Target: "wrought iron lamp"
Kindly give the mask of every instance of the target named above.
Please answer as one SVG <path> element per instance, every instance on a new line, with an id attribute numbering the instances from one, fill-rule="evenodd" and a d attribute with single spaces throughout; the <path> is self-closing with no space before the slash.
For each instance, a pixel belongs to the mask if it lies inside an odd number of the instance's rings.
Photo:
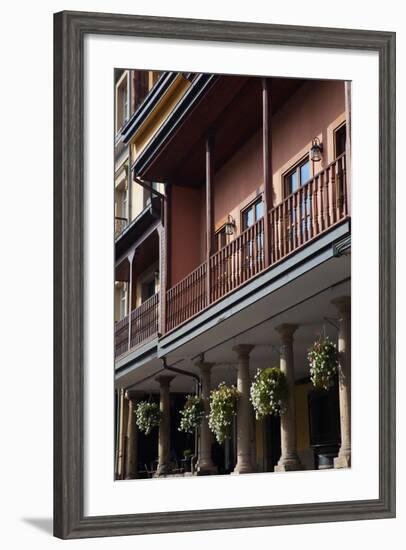
<path id="1" fill-rule="evenodd" d="M 312 141 L 312 145 L 310 151 L 310 157 L 313 162 L 318 162 L 322 160 L 323 145 L 320 141 L 318 137 L 314 137 Z"/>
<path id="2" fill-rule="evenodd" d="M 227 218 L 227 220 L 225 224 L 225 234 L 228 235 L 233 235 L 235 231 L 236 225 L 234 218 L 229 214 Z"/>

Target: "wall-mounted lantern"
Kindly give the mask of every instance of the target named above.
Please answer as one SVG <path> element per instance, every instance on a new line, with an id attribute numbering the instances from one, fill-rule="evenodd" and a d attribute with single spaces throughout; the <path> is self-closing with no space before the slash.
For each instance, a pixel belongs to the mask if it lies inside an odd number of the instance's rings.
<path id="1" fill-rule="evenodd" d="M 323 145 L 320 141 L 318 137 L 314 137 L 312 141 L 312 145 L 310 151 L 310 157 L 313 162 L 317 162 L 321 161 L 322 157 Z"/>
<path id="2" fill-rule="evenodd" d="M 227 218 L 227 220 L 225 224 L 225 234 L 228 235 L 233 235 L 235 231 L 236 225 L 234 218 L 229 214 Z"/>

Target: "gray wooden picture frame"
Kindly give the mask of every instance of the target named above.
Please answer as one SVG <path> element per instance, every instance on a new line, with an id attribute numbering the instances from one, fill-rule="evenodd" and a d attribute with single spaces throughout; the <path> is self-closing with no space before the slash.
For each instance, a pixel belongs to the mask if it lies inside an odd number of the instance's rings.
<path id="1" fill-rule="evenodd" d="M 97 13 L 61 12 L 54 15 L 54 332 L 54 535 L 61 538 L 73 538 L 172 532 L 382 518 L 395 517 L 395 33 L 389 32 L 197 20 Z M 116 35 L 268 44 L 375 51 L 379 53 L 379 116 L 379 175 L 380 185 L 379 242 L 380 260 L 379 315 L 380 337 L 379 350 L 380 380 L 379 397 L 379 499 L 370 500 L 172 512 L 86 517 L 83 510 L 84 473 L 83 464 L 83 206 L 83 43 L 86 34 Z"/>

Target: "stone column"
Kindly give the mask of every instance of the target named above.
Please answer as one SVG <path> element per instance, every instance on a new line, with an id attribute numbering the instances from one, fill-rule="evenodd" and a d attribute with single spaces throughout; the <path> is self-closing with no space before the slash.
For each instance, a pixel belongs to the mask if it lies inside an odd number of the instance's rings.
<path id="1" fill-rule="evenodd" d="M 170 393 L 169 389 L 170 383 L 173 379 L 175 375 L 163 374 L 156 377 L 155 379 L 160 385 L 160 409 L 162 416 L 159 427 L 158 444 L 158 466 L 156 475 L 159 476 L 168 475 L 170 468 L 170 418 Z"/>
<path id="2" fill-rule="evenodd" d="M 201 382 L 201 397 L 204 405 L 205 415 L 199 427 L 200 435 L 200 442 L 198 454 L 198 464 L 197 471 L 198 475 L 205 475 L 217 473 L 217 468 L 213 462 L 211 454 L 212 440 L 212 435 L 209 426 L 207 417 L 210 411 L 209 401 L 211 386 L 211 370 L 215 363 L 211 363 L 199 361 L 195 364 L 200 368 Z"/>
<path id="3" fill-rule="evenodd" d="M 351 466 L 351 300 L 349 296 L 343 296 L 332 301 L 338 311 L 339 315 L 338 347 L 339 365 L 339 398 L 340 416 L 341 444 L 338 456 L 334 461 L 334 468 L 347 468 Z"/>
<path id="4" fill-rule="evenodd" d="M 276 327 L 276 331 L 279 333 L 281 341 L 280 350 L 280 368 L 286 377 L 288 388 L 288 397 L 285 412 L 281 414 L 280 420 L 281 422 L 281 456 L 278 463 L 275 467 L 275 471 L 284 471 L 301 470 L 303 467 L 297 453 L 297 446 L 296 423 L 294 373 L 293 346 L 293 334 L 298 329 L 297 325 L 289 324 L 283 324 Z"/>
<path id="5" fill-rule="evenodd" d="M 128 401 L 127 439 L 126 461 L 125 468 L 125 479 L 133 479 L 137 477 L 138 459 L 138 429 L 136 422 L 135 408 L 137 403 L 137 393 L 128 389 L 125 394 L 125 397 Z"/>
<path id="6" fill-rule="evenodd" d="M 237 377 L 237 388 L 240 394 L 238 399 L 237 416 L 237 462 L 233 472 L 235 474 L 250 473 L 254 471 L 252 460 L 251 442 L 252 426 L 252 413 L 250 401 L 250 384 L 249 361 L 249 355 L 254 346 L 246 344 L 243 344 L 233 347 L 233 351 L 237 354 L 238 358 Z"/>

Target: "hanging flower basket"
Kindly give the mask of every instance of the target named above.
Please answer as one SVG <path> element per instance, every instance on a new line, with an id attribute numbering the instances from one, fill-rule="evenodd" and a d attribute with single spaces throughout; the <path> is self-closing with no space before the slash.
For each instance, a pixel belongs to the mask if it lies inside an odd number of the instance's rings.
<path id="1" fill-rule="evenodd" d="M 236 414 L 237 410 L 237 403 L 239 392 L 235 386 L 228 386 L 223 382 L 219 384 L 217 389 L 211 391 L 210 396 L 210 413 L 208 417 L 209 426 L 211 430 L 215 435 L 216 439 L 219 443 L 223 443 L 226 439 L 231 437 L 231 433 L 233 418 Z"/>
<path id="2" fill-rule="evenodd" d="M 253 407 L 255 411 L 256 419 L 260 420 L 269 415 L 279 415 L 283 412 L 285 403 L 288 395 L 288 389 L 286 377 L 279 367 L 273 367 L 260 370 L 258 370 L 251 387 L 250 394 Z"/>
<path id="3" fill-rule="evenodd" d="M 338 353 L 336 344 L 332 342 L 328 336 L 320 336 L 319 338 L 308 351 L 308 358 L 310 366 L 310 373 L 311 381 L 316 388 L 328 390 L 334 385 L 337 372 L 338 372 Z"/>
<path id="4" fill-rule="evenodd" d="M 195 395 L 187 395 L 185 404 L 183 408 L 180 412 L 181 417 L 180 424 L 178 430 L 182 432 L 189 433 L 194 433 L 195 429 L 199 426 L 203 418 L 205 413 L 204 409 L 203 400 L 199 396 Z"/>
<path id="5" fill-rule="evenodd" d="M 134 411 L 136 416 L 136 423 L 140 431 L 144 432 L 146 435 L 150 434 L 153 429 L 159 426 L 162 415 L 158 404 L 151 402 L 141 401 L 137 406 L 136 410 Z"/>

